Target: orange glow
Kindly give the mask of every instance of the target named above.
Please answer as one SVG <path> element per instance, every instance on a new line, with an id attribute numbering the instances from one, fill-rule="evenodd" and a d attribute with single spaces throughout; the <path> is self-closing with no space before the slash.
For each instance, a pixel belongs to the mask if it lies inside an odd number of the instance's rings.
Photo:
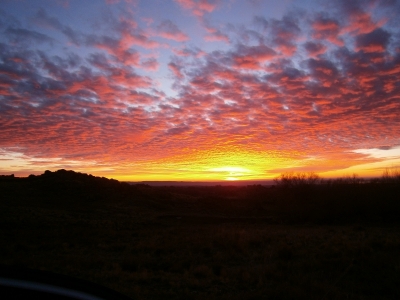
<path id="1" fill-rule="evenodd" d="M 141 165 L 142 171 L 136 170 L 136 175 L 125 175 L 119 178 L 126 180 L 177 180 L 200 181 L 240 180 L 264 179 L 273 178 L 275 174 L 266 175 L 266 170 L 274 168 L 278 164 L 288 159 L 279 156 L 275 153 L 266 154 L 266 153 L 232 151 L 220 152 L 213 150 L 208 151 L 198 151 L 189 156 L 181 155 L 160 159 L 159 161 L 145 162 Z"/>
<path id="2" fill-rule="evenodd" d="M 228 151 L 213 150 L 196 151 L 192 154 L 184 153 L 155 160 L 144 160 L 124 164 L 114 165 L 100 164 L 95 161 L 67 161 L 59 159 L 37 159 L 28 157 L 16 152 L 5 154 L 0 154 L 0 166 L 4 174 L 16 173 L 16 176 L 27 176 L 32 173 L 41 174 L 47 169 L 54 171 L 62 168 L 112 178 L 123 181 L 231 181 L 272 179 L 285 172 L 292 171 L 297 172 L 310 171 L 318 173 L 321 177 L 333 178 L 357 174 L 362 177 L 375 177 L 380 176 L 384 170 L 400 164 L 400 160 L 396 156 L 398 150 L 392 150 L 393 159 L 381 161 L 374 157 L 354 164 L 354 158 L 362 154 L 348 154 L 347 161 L 345 156 L 337 156 L 334 160 L 321 157 L 311 157 L 305 158 L 304 154 L 297 152 L 285 152 L 268 151 L 270 152 L 236 150 Z M 12 168 L 17 168 L 28 171 L 14 172 Z M 378 157 L 379 151 L 373 154 Z"/>

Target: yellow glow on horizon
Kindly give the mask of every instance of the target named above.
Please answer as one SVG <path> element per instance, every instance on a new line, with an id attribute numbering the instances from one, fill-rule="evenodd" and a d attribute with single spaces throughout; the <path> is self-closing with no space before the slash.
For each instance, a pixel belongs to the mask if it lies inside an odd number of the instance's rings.
<path id="1" fill-rule="evenodd" d="M 293 152 L 254 150 L 237 147 L 217 148 L 202 150 L 184 149 L 180 152 L 175 154 L 161 153 L 165 156 L 134 161 L 107 161 L 102 163 L 86 160 L 75 161 L 58 158 L 42 158 L 30 157 L 19 152 L 4 151 L 0 152 L 0 162 L 1 174 L 14 174 L 18 177 L 24 177 L 33 174 L 42 174 L 46 170 L 54 171 L 63 169 L 116 179 L 122 181 L 191 181 L 196 182 L 203 181 L 212 182 L 254 180 L 266 180 L 276 178 L 279 174 L 287 172 L 307 172 L 312 171 L 317 173 L 324 178 L 333 178 L 349 176 L 356 174 L 361 177 L 380 177 L 386 168 L 393 168 L 400 165 L 400 157 L 395 156 L 398 152 L 390 153 L 389 159 L 368 156 L 370 153 L 355 153 L 351 159 L 339 155 L 327 158 L 322 156 L 308 156 L 303 153 Z"/>
<path id="2" fill-rule="evenodd" d="M 213 168 L 208 171 L 217 172 L 223 172 L 240 173 L 250 173 L 252 172 L 248 169 L 243 167 L 233 167 L 225 166 L 227 167 L 223 167 Z"/>
<path id="3" fill-rule="evenodd" d="M 114 178 L 126 181 L 215 181 L 238 180 L 256 180 L 271 179 L 277 176 L 274 174 L 268 174 L 267 170 L 276 168 L 282 163 L 286 164 L 293 161 L 281 153 L 275 152 L 249 151 L 251 150 L 235 148 L 227 150 L 221 149 L 214 149 L 184 153 L 151 161 L 134 164 L 129 168 L 125 168 L 119 171 Z"/>
<path id="4" fill-rule="evenodd" d="M 224 180 L 231 181 L 236 181 L 241 179 L 241 177 L 244 177 L 252 174 L 253 172 L 247 168 L 242 167 L 238 167 L 226 166 L 225 167 L 221 167 L 213 168 L 209 169 L 209 171 L 214 172 L 225 174 Z"/>

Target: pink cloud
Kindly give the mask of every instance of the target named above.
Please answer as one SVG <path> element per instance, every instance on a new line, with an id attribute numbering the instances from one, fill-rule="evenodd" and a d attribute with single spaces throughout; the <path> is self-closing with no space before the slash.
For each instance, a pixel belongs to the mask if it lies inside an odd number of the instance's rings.
<path id="1" fill-rule="evenodd" d="M 143 32 L 134 34 L 127 33 L 123 33 L 122 36 L 120 43 L 121 47 L 125 49 L 129 48 L 134 45 L 140 46 L 144 48 L 152 49 L 157 48 L 162 46 L 162 44 L 161 44 L 156 41 L 150 39 L 148 34 L 147 34 Z"/>
<path id="2" fill-rule="evenodd" d="M 207 32 L 207 34 L 204 38 L 206 41 L 211 42 L 219 42 L 217 41 L 229 43 L 230 41 L 228 35 L 224 33 L 220 30 L 212 26 L 204 19 L 202 19 L 202 23 Z"/>
<path id="3" fill-rule="evenodd" d="M 284 56 L 289 57 L 293 55 L 297 50 L 297 46 L 296 42 L 301 38 L 302 32 L 299 26 L 298 21 L 294 16 L 285 16 L 280 20 L 273 20 L 270 25 L 269 29 L 271 36 L 272 48 L 278 51 Z"/>
<path id="4" fill-rule="evenodd" d="M 176 24 L 175 24 L 169 20 L 164 20 L 166 21 L 161 22 L 159 26 L 157 26 L 157 34 L 162 37 L 168 39 L 174 40 L 179 42 L 183 42 L 188 40 L 190 38 L 178 28 Z"/>
<path id="5" fill-rule="evenodd" d="M 264 45 L 254 46 L 250 47 L 240 46 L 237 51 L 237 54 L 232 57 L 236 66 L 240 68 L 251 69 L 261 69 L 262 65 L 261 64 L 276 57 L 277 53 L 272 49 Z"/>
<path id="6" fill-rule="evenodd" d="M 190 11 L 193 15 L 197 16 L 200 22 L 204 28 L 207 32 L 207 35 L 203 38 L 209 42 L 224 42 L 229 43 L 229 39 L 228 35 L 224 33 L 220 30 L 210 25 L 208 20 L 205 18 L 206 14 L 210 13 L 214 11 L 218 5 L 220 1 L 218 0 L 175 0 L 182 8 Z"/>
<path id="7" fill-rule="evenodd" d="M 229 38 L 228 36 L 224 34 L 219 31 L 213 31 L 212 34 L 208 35 L 207 34 L 204 38 L 205 41 L 212 42 L 222 42 L 229 43 Z"/>
<path id="8" fill-rule="evenodd" d="M 303 45 L 306 50 L 311 57 L 315 57 L 319 55 L 323 54 L 327 51 L 327 47 L 321 43 L 319 43 L 308 41 L 310 42 L 307 42 Z"/>
<path id="9" fill-rule="evenodd" d="M 389 42 L 390 34 L 386 31 L 380 28 L 366 34 L 361 34 L 356 37 L 356 48 L 357 50 L 361 50 L 370 53 L 377 52 L 381 52 L 385 51 L 387 46 Z"/>
<path id="10" fill-rule="evenodd" d="M 341 28 L 339 23 L 336 19 L 327 18 L 323 16 L 318 16 L 312 23 L 313 32 L 312 37 L 318 40 L 326 40 L 330 42 L 339 46 L 343 46 L 344 44 L 343 40 L 340 37 L 341 32 Z"/>
<path id="11" fill-rule="evenodd" d="M 153 58 L 149 58 L 141 61 L 141 67 L 146 70 L 150 71 L 154 71 L 153 72 L 158 70 L 160 65 L 157 60 L 158 59 Z"/>
<path id="12" fill-rule="evenodd" d="M 190 11 L 195 15 L 199 17 L 205 16 L 204 15 L 204 14 L 213 12 L 215 10 L 217 6 L 219 1 L 213 0 L 175 0 L 181 7 L 185 9 Z"/>
<path id="13" fill-rule="evenodd" d="M 182 79 L 184 77 L 181 70 L 183 68 L 176 63 L 172 62 L 168 64 L 169 69 L 172 71 L 176 78 L 177 77 L 178 79 Z"/>
<path id="14" fill-rule="evenodd" d="M 172 51 L 173 51 L 175 55 L 185 57 L 192 56 L 198 58 L 199 58 L 205 55 L 205 52 L 198 48 L 191 49 L 187 48 L 181 49 L 173 48 Z"/>
<path id="15" fill-rule="evenodd" d="M 387 21 L 386 19 L 382 19 L 378 22 L 374 22 L 372 18 L 371 13 L 360 10 L 356 11 L 353 11 L 349 16 L 349 24 L 345 27 L 343 28 L 343 32 L 348 33 L 346 32 L 353 34 L 353 35 L 362 34 L 367 34 L 384 25 Z"/>

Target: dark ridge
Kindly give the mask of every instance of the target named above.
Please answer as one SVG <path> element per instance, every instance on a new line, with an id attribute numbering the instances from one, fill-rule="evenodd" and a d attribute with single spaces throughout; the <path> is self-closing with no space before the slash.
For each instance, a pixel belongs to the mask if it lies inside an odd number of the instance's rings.
<path id="1" fill-rule="evenodd" d="M 30 203 L 39 205 L 80 205 L 84 205 L 101 201 L 112 198 L 119 200 L 128 197 L 129 193 L 132 199 L 132 192 L 136 189 L 128 184 L 116 180 L 68 170 L 63 169 L 53 172 L 46 170 L 42 175 L 32 175 L 21 178 L 12 176 L 0 176 L 0 183 L 2 191 L 2 197 L 5 203 Z"/>
<path id="2" fill-rule="evenodd" d="M 54 172 L 47 170 L 42 175 L 30 175 L 27 177 L 14 177 L 14 175 L 4 176 L 4 175 L 0 177 L 0 182 L 15 182 L 34 185 L 39 188 L 47 188 L 49 191 L 70 190 L 88 188 L 94 188 L 98 187 L 105 188 L 118 188 L 124 186 L 128 186 L 128 184 L 120 182 L 114 179 L 110 179 L 103 177 L 97 177 L 89 174 L 81 173 L 70 170 L 61 169 Z"/>

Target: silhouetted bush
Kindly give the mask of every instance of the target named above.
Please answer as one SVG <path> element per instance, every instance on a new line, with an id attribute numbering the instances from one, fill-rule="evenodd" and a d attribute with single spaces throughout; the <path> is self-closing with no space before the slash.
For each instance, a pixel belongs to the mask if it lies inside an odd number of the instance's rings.
<path id="1" fill-rule="evenodd" d="M 400 184 L 400 170 L 396 169 L 386 169 L 383 173 L 382 178 L 381 176 L 381 181 L 385 183 Z"/>
<path id="2" fill-rule="evenodd" d="M 318 174 L 314 173 L 315 172 L 304 173 L 298 172 L 300 173 L 287 172 L 289 173 L 284 173 L 279 176 L 279 177 L 275 179 L 276 184 L 279 186 L 287 187 L 287 188 L 303 186 L 308 186 L 317 184 L 321 182 L 321 179 Z"/>

